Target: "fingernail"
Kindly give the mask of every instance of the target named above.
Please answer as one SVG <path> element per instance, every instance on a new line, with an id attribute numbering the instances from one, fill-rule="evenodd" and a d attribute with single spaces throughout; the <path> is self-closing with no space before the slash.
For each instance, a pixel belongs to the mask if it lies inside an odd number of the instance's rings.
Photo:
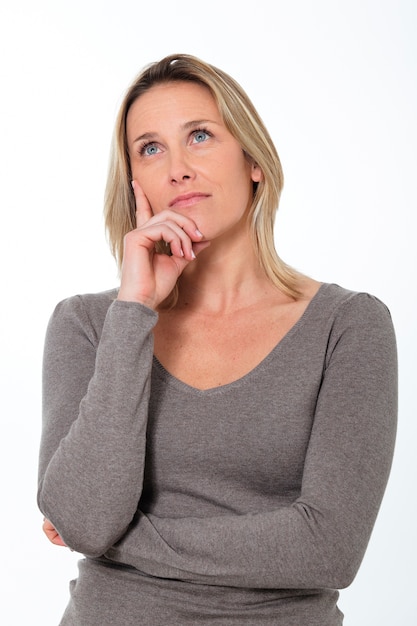
<path id="1" fill-rule="evenodd" d="M 134 180 L 132 180 L 131 183 L 132 188 L 134 191 L 135 184 Z"/>
<path id="2" fill-rule="evenodd" d="M 196 259 L 196 256 L 192 248 L 191 251 L 191 255 L 193 259 Z"/>
<path id="3" fill-rule="evenodd" d="M 196 236 L 203 237 L 203 235 L 197 228 L 195 232 L 195 233 L 198 235 Z"/>

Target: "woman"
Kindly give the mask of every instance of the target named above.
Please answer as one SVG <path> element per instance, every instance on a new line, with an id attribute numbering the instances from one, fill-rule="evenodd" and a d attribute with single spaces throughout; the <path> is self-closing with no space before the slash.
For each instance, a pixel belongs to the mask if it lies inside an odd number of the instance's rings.
<path id="1" fill-rule="evenodd" d="M 119 290 L 70 298 L 59 304 L 48 326 L 44 362 L 44 421 L 40 457 L 39 505 L 46 518 L 44 529 L 52 540 L 86 555 L 79 563 L 79 578 L 71 583 L 71 599 L 60 624 L 232 625 L 333 626 L 343 624 L 336 590 L 351 584 L 363 557 L 390 472 L 396 423 L 396 351 L 392 324 L 386 306 L 374 297 L 315 281 L 291 269 L 280 260 L 274 248 L 273 224 L 283 180 L 277 152 L 254 107 L 238 84 L 223 72 L 189 55 L 174 55 L 146 68 L 126 93 L 116 125 L 106 196 L 106 221 L 112 248 L 122 268 Z"/>

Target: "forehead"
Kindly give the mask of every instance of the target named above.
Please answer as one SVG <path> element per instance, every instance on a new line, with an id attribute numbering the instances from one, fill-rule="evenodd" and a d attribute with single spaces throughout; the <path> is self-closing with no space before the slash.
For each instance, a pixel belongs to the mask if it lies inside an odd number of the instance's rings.
<path id="1" fill-rule="evenodd" d="M 139 126 L 154 124 L 171 123 L 175 121 L 182 124 L 192 119 L 212 119 L 219 120 L 221 116 L 216 103 L 209 89 L 203 85 L 189 81 L 177 81 L 167 83 L 157 84 L 136 99 L 130 107 L 127 117 L 128 133 L 130 125 Z"/>

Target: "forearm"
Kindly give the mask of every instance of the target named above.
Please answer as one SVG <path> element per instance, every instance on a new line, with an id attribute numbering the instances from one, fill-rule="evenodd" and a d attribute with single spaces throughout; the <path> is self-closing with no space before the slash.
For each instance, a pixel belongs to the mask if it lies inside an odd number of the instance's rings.
<path id="1" fill-rule="evenodd" d="M 308 506 L 297 504 L 272 511 L 249 515 L 229 515 L 207 518 L 157 518 L 152 515 L 139 515 L 134 535 L 129 538 L 129 533 L 118 545 L 111 548 L 106 555 L 114 560 L 127 563 L 151 575 L 166 578 L 174 578 L 207 584 L 237 587 L 282 589 L 343 588 L 351 583 L 359 567 L 368 538 L 363 534 L 360 543 L 352 545 L 347 542 L 341 526 L 333 525 L 330 517 L 323 519 L 321 513 Z"/>
<path id="2" fill-rule="evenodd" d="M 306 464 L 306 476 L 301 495 L 295 502 L 272 510 L 246 515 L 228 514 L 206 517 L 161 518 L 151 514 L 139 514 L 135 524 L 117 546 L 111 548 L 107 556 L 132 565 L 154 576 L 177 578 L 198 582 L 240 587 L 279 588 L 344 588 L 352 582 L 363 558 L 382 499 L 391 464 L 395 433 L 395 409 L 392 404 L 381 420 L 366 432 L 351 421 L 351 429 L 341 430 L 340 445 L 323 453 L 317 451 L 314 440 Z M 365 449 L 372 446 L 372 459 Z M 313 440 L 321 435 L 314 433 Z"/>

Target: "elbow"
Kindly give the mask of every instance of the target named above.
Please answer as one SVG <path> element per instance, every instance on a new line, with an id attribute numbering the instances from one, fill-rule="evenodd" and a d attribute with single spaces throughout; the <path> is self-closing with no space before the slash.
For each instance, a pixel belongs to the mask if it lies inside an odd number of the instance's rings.
<path id="1" fill-rule="evenodd" d="M 344 589 L 350 586 L 355 578 L 361 563 L 363 554 L 358 552 L 354 547 L 347 545 L 346 539 L 344 541 L 345 545 L 341 545 L 341 542 L 332 547 L 328 545 L 323 547 L 321 558 L 319 559 L 320 565 L 317 573 L 317 577 L 320 582 L 320 587 L 335 589 Z"/>
<path id="2" fill-rule="evenodd" d="M 345 562 L 334 563 L 326 571 L 323 587 L 333 589 L 344 589 L 350 586 L 357 574 L 358 568 L 355 564 Z"/>
<path id="3" fill-rule="evenodd" d="M 364 556 L 369 538 L 369 533 L 364 531 L 363 525 L 348 525 L 344 516 L 336 516 L 330 511 L 326 515 L 315 510 L 310 507 L 307 511 L 304 505 L 302 509 L 304 517 L 308 519 L 308 534 L 301 554 L 302 558 L 304 575 L 303 586 L 333 589 L 345 589 L 351 585 L 356 576 Z"/>
<path id="4" fill-rule="evenodd" d="M 111 537 L 100 536 L 101 537 L 78 533 L 76 534 L 72 533 L 67 536 L 64 532 L 61 536 L 68 547 L 72 550 L 92 558 L 97 558 L 105 554 L 115 542 Z"/>
<path id="5" fill-rule="evenodd" d="M 51 522 L 67 547 L 74 551 L 93 558 L 99 557 L 106 553 L 125 533 L 129 525 L 128 520 L 119 518 L 115 519 L 108 515 L 97 516 L 81 514 L 62 507 L 48 505 L 40 490 L 38 496 L 38 505 L 45 518 Z"/>
<path id="6" fill-rule="evenodd" d="M 87 524 L 80 527 L 72 525 L 66 525 L 58 522 L 56 528 L 66 545 L 72 550 L 89 557 L 96 558 L 105 554 L 122 536 L 127 528 L 114 528 L 99 527 L 89 528 Z"/>

